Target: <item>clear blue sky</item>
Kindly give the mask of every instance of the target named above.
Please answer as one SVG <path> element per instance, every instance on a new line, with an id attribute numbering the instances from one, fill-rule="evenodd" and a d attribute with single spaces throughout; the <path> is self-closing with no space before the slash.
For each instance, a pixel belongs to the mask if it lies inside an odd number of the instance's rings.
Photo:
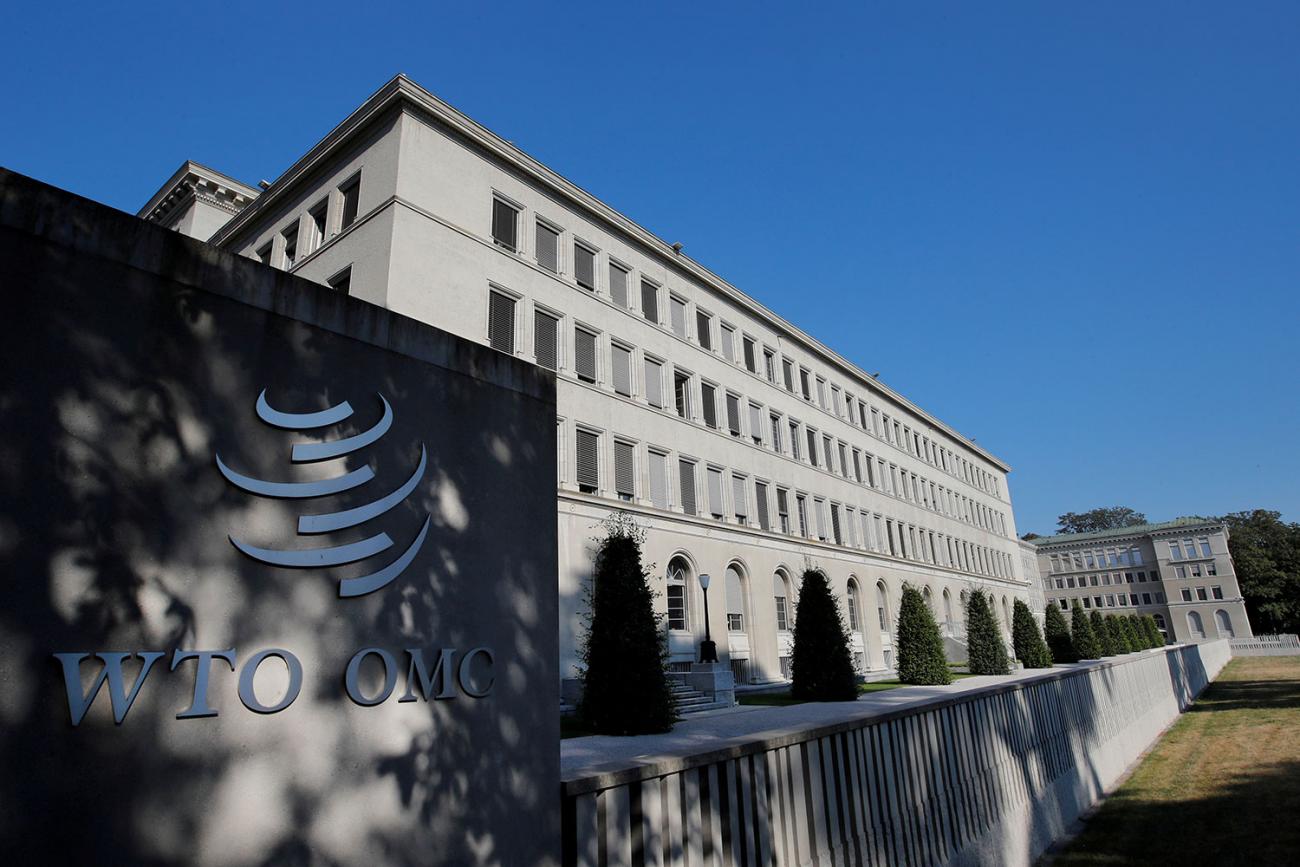
<path id="1" fill-rule="evenodd" d="M 813 4 L 656 3 L 636 12 L 611 4 L 285 4 L 114 4 L 73 12 L 64 3 L 21 4 L 9 10 L 0 84 L 5 95 L 0 164 L 124 209 L 135 211 L 183 160 L 191 157 L 249 182 L 273 178 L 394 73 L 404 73 L 693 256 L 1009 462 L 1019 531 L 1050 532 L 1060 512 L 1123 503 L 1159 519 L 1264 507 L 1300 516 L 1300 2 L 1273 3 L 861 3 L 809 11 Z"/>

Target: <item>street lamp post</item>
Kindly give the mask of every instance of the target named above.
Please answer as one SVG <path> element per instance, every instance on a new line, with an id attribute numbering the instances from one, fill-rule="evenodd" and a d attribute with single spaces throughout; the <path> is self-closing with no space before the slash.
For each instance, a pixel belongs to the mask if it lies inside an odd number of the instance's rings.
<path id="1" fill-rule="evenodd" d="M 707 593 L 711 577 L 706 573 L 702 573 L 697 577 L 703 591 L 705 630 L 705 637 L 700 646 L 700 663 L 714 663 L 718 661 L 715 642 L 711 640 L 711 635 L 709 621 L 708 598 Z"/>

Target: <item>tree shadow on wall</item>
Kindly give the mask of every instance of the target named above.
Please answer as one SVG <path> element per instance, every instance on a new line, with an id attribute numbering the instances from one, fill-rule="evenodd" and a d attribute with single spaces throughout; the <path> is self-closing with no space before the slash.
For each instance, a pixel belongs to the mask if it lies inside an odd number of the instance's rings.
<path id="1" fill-rule="evenodd" d="M 506 864 L 559 846 L 556 818 L 554 405 L 192 288 L 195 273 L 273 300 L 281 310 L 308 303 L 323 319 L 374 328 L 376 313 L 364 305 L 88 203 L 42 202 L 79 242 L 105 238 L 133 255 L 149 254 L 175 281 L 3 229 L 0 239 L 14 329 L 0 351 L 8 376 L 0 387 L 0 563 L 7 580 L 0 632 L 5 697 L 0 710 L 0 849 L 23 862 L 167 864 Z M 361 527 L 311 540 L 294 536 L 296 515 L 365 503 L 342 494 L 310 504 L 252 497 L 232 487 L 215 471 L 214 453 L 252 477 L 281 480 L 320 477 L 370 464 L 377 475 L 362 491 L 391 491 L 409 476 L 424 444 L 429 466 L 416 492 L 390 513 Z M 216 718 L 176 719 L 194 697 L 194 662 L 168 672 L 172 649 L 237 649 L 240 667 L 256 650 L 290 648 L 306 671 L 300 698 L 277 715 L 251 714 L 236 698 L 236 675 L 217 663 L 209 690 Z M 164 650 L 122 725 L 113 725 L 105 689 L 80 727 L 72 728 L 56 652 Z M 349 400 L 356 416 L 322 437 L 358 434 L 377 421 L 381 392 L 395 409 L 393 430 L 372 446 L 333 465 L 293 468 L 287 447 L 304 437 L 267 428 L 252 411 L 262 388 L 277 409 L 304 413 Z M 496 659 L 493 695 L 398 704 L 407 677 L 403 649 L 468 648 L 491 646 Z M 348 543 L 382 530 L 396 542 L 386 557 L 330 571 L 275 569 L 234 552 L 226 533 L 272 548 Z M 383 646 L 398 659 L 398 687 L 384 704 L 364 709 L 345 698 L 341 672 L 356 649 Z M 419 556 L 394 583 L 362 598 L 339 599 L 337 582 L 388 562 L 413 538 L 426 514 L 433 526 Z M 508 359 L 454 344 L 447 359 L 503 381 L 518 375 Z M 273 670 L 257 692 L 267 704 L 278 694 Z M 363 692 L 381 691 L 379 672 L 363 669 Z M 419 329 L 387 338 L 420 344 Z M 408 327 L 390 317 L 383 329 Z"/>

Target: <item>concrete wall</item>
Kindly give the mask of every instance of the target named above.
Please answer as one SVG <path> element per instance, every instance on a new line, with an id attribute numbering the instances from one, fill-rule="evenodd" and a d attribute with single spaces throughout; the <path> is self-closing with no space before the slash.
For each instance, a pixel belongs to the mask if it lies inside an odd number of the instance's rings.
<path id="1" fill-rule="evenodd" d="M 1098 799 L 1222 669 L 1230 657 L 1227 641 L 1154 650 L 1106 662 L 1076 665 L 1027 680 L 808 731 L 785 733 L 691 758 L 642 763 L 566 780 L 563 824 L 565 865 L 776 864 L 1030 864 L 1078 815 Z"/>
<path id="2" fill-rule="evenodd" d="M 7 172 L 0 172 L 0 262 L 9 325 L 0 352 L 0 571 L 7 579 L 0 619 L 0 849 L 9 863 L 257 865 L 262 864 L 554 864 L 558 855 L 556 660 L 554 383 L 535 367 L 409 319 Z M 393 549 L 333 568 L 278 568 L 242 554 L 231 541 L 296 551 L 343 545 L 384 531 Z M 367 470 L 375 477 L 356 489 L 310 499 L 250 495 L 222 477 L 214 456 L 248 476 L 296 484 Z M 358 508 L 410 480 L 415 484 L 392 508 L 359 526 L 301 539 L 297 517 Z M 377 394 L 393 409 L 389 431 L 341 459 L 290 463 L 290 446 L 358 435 L 384 416 Z M 349 402 L 355 418 L 288 431 L 260 421 L 254 405 L 263 389 L 275 410 L 303 413 Z M 413 558 L 391 582 L 364 595 L 345 597 L 346 581 L 383 568 L 420 537 Z M 411 683 L 408 649 L 423 652 L 434 695 Z M 121 684 L 94 685 L 114 652 L 129 652 Z M 366 654 L 350 687 L 344 673 L 365 647 L 394 656 L 388 698 L 380 653 Z M 207 669 L 179 654 L 201 649 L 230 654 Z M 288 655 L 302 667 L 296 695 Z M 285 650 L 258 667 L 258 652 Z"/>

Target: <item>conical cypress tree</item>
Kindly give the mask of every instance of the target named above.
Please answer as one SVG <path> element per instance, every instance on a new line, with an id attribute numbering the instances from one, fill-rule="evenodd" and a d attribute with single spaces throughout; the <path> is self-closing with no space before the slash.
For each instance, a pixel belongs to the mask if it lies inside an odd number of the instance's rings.
<path id="1" fill-rule="evenodd" d="M 1080 659 L 1100 659 L 1103 654 L 1103 649 L 1091 625 L 1088 616 L 1076 599 L 1073 605 L 1071 616 L 1071 635 L 1074 647 Z"/>
<path id="2" fill-rule="evenodd" d="M 1118 651 L 1114 648 L 1109 632 L 1105 626 L 1104 620 L 1100 612 L 1093 610 L 1089 616 L 1090 625 L 1100 650 L 1099 656 L 1104 657 L 1117 655 Z"/>
<path id="3" fill-rule="evenodd" d="M 1129 654 L 1132 650 L 1125 634 L 1119 618 L 1113 614 L 1109 614 L 1103 619 L 1109 639 L 1111 648 L 1115 655 Z"/>
<path id="4" fill-rule="evenodd" d="M 1052 656 L 1029 607 L 1024 601 L 1017 599 L 1013 606 L 1013 645 L 1016 657 L 1025 668 L 1048 668 L 1052 666 Z"/>
<path id="5" fill-rule="evenodd" d="M 1147 615 L 1142 617 L 1153 646 L 1158 648 L 1165 646 L 1166 642 L 1165 636 L 1161 634 L 1158 625 L 1153 616 Z"/>
<path id="6" fill-rule="evenodd" d="M 975 590 L 969 594 L 966 613 L 969 670 L 974 675 L 1001 675 L 1009 673 L 1009 662 L 1001 634 L 988 597 L 983 591 Z"/>
<path id="7" fill-rule="evenodd" d="M 842 620 L 838 604 L 823 573 L 809 569 L 804 572 L 797 602 L 791 665 L 792 680 L 791 697 L 809 701 L 853 701 L 858 697 L 857 682 L 849 648 L 849 638 Z"/>
<path id="8" fill-rule="evenodd" d="M 614 515 L 605 521 L 606 537 L 598 540 L 593 581 L 589 594 L 588 628 L 581 652 L 583 693 L 578 712 L 598 734 L 625 735 L 665 732 L 671 729 L 676 717 L 674 702 L 666 674 L 666 637 L 653 610 L 653 593 L 641 561 L 642 533 L 625 514 Z"/>
<path id="9" fill-rule="evenodd" d="M 1135 618 L 1131 615 L 1119 617 L 1125 637 L 1131 652 L 1137 652 L 1147 648 L 1147 638 L 1143 635 L 1139 635 L 1136 627 Z"/>
<path id="10" fill-rule="evenodd" d="M 1052 661 L 1060 663 L 1069 663 L 1078 661 L 1078 656 L 1073 644 L 1069 628 L 1062 613 L 1056 605 L 1048 605 L 1045 617 L 1045 636 L 1051 655 Z"/>
<path id="11" fill-rule="evenodd" d="M 923 685 L 947 684 L 952 681 L 944 653 L 942 636 L 932 614 L 920 592 L 910 585 L 905 585 L 900 604 L 896 634 L 898 649 L 898 677 L 903 683 Z"/>

